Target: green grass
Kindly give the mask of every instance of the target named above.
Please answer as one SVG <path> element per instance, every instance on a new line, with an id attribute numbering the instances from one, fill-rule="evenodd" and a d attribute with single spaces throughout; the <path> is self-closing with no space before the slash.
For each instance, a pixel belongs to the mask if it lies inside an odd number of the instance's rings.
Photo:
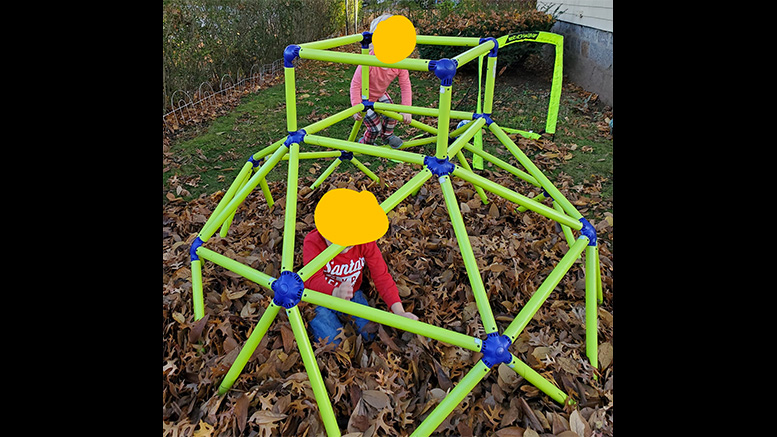
<path id="1" fill-rule="evenodd" d="M 286 113 L 283 83 L 242 98 L 238 106 L 228 113 L 203 126 L 192 128 L 171 143 L 163 164 L 163 202 L 170 193 L 186 201 L 205 194 L 227 189 L 249 156 L 286 136 Z M 565 84 L 562 92 L 557 131 L 553 142 L 563 158 L 558 158 L 558 166 L 546 173 L 552 181 L 562 172 L 571 177 L 576 184 L 589 182 L 594 177 L 601 183 L 601 197 L 612 198 L 612 138 L 608 132 L 601 132 L 600 127 L 605 125 L 605 110 L 592 102 L 585 106 L 585 98 L 590 94 Z M 550 73 L 507 72 L 496 80 L 493 117 L 501 126 L 538 131 L 544 128 L 550 87 Z M 297 71 L 297 114 L 299 128 L 350 107 L 349 86 L 355 66 L 308 61 L 306 65 Z M 439 80 L 431 73 L 411 72 L 414 106 L 437 107 Z M 459 74 L 454 81 L 452 107 L 461 110 L 475 110 L 476 75 Z M 318 176 L 329 163 L 328 160 L 301 160 L 300 176 Z M 320 131 L 320 135 L 346 139 L 352 127 L 352 118 Z M 385 159 L 363 156 L 361 160 L 374 171 L 386 170 L 397 164 Z M 489 132 L 484 137 L 486 150 L 508 159 L 507 152 Z M 409 139 L 421 132 L 399 123 L 395 132 L 404 139 Z M 286 165 L 280 165 L 268 175 L 268 181 L 285 180 Z M 388 92 L 400 104 L 400 90 L 395 81 Z M 413 149 L 417 153 L 434 154 L 434 144 Z M 523 151 L 532 158 L 550 151 L 540 148 Z M 436 119 L 414 116 L 421 121 L 436 127 Z M 337 171 L 357 171 L 353 165 L 342 165 Z M 314 146 L 302 146 L 302 151 L 320 149 Z M 522 79 L 526 74 L 535 76 L 528 80 Z"/>

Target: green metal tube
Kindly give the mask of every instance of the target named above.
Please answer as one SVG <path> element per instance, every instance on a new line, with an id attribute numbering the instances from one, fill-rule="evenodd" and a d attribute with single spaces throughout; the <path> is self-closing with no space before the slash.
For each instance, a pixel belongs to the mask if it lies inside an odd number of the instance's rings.
<path id="1" fill-rule="evenodd" d="M 503 334 L 508 336 L 513 343 L 518 336 L 558 284 L 574 263 L 577 258 L 586 248 L 589 241 L 587 237 L 581 236 L 562 258 L 557 265 L 528 301 L 515 318 L 505 330 Z"/>
<path id="2" fill-rule="evenodd" d="M 480 273 L 464 223 L 457 199 L 448 175 L 439 178 L 439 180 L 447 209 L 450 217 L 461 254 L 469 279 L 472 290 L 486 334 L 497 332 L 497 328 L 487 293 L 486 293 Z"/>
<path id="3" fill-rule="evenodd" d="M 302 48 L 320 49 L 324 50 L 342 46 L 353 43 L 361 42 L 364 36 L 360 33 L 338 37 L 300 44 L 298 45 Z"/>
<path id="4" fill-rule="evenodd" d="M 355 142 L 360 129 L 363 123 L 363 119 L 358 119 L 360 120 L 356 120 L 349 135 L 347 139 L 348 141 Z"/>
<path id="5" fill-rule="evenodd" d="M 440 85 L 439 109 L 438 124 L 437 126 L 438 132 L 436 152 L 435 157 L 439 159 L 443 159 L 447 157 L 447 152 L 449 128 L 451 101 L 451 90 L 452 86 L 444 86 Z"/>
<path id="6" fill-rule="evenodd" d="M 285 142 L 286 138 L 285 137 L 278 140 L 272 144 L 253 154 L 252 157 L 253 159 L 258 161 L 266 156 L 270 155 L 276 151 L 278 147 L 280 147 Z"/>
<path id="7" fill-rule="evenodd" d="M 201 246 L 197 251 L 197 255 L 242 276 L 268 289 L 271 289 L 271 285 L 276 279 L 266 274 L 237 261 Z"/>
<path id="8" fill-rule="evenodd" d="M 471 152 L 476 156 L 479 156 L 483 158 L 504 170 L 523 180 L 528 182 L 537 187 L 541 187 L 534 177 L 503 160 L 475 146 L 466 143 L 463 148 Z"/>
<path id="9" fill-rule="evenodd" d="M 420 122 L 416 120 L 411 120 L 410 126 L 414 127 L 429 133 L 435 134 L 437 133 L 437 129 L 424 123 Z M 394 119 L 398 121 L 403 121 L 403 116 L 399 113 L 393 111 L 387 110 L 382 110 L 376 109 L 375 112 L 388 117 Z"/>
<path id="10" fill-rule="evenodd" d="M 331 403 L 307 333 L 298 307 L 294 306 L 286 311 L 307 374 L 312 388 L 318 409 L 328 437 L 338 437 L 341 435 Z"/>
<path id="11" fill-rule="evenodd" d="M 306 288 L 302 297 L 302 301 L 366 319 L 374 322 L 420 335 L 470 350 L 479 352 L 481 348 L 481 342 L 473 337 L 419 321 L 410 319 L 388 312 L 312 290 Z"/>
<path id="12" fill-rule="evenodd" d="M 293 142 L 290 146 L 290 156 L 288 168 L 287 188 L 286 197 L 285 217 L 283 235 L 282 252 L 281 271 L 293 271 L 295 238 L 296 234 L 296 221 L 297 205 L 299 158 L 299 144 Z"/>
<path id="13" fill-rule="evenodd" d="M 214 210 L 206 221 L 205 225 L 203 225 L 203 229 L 209 226 L 233 198 L 235 194 L 243 185 L 243 178 L 250 174 L 252 167 L 252 163 L 248 160 L 243 166 L 238 174 L 231 184 L 226 193 L 224 194 Z"/>
<path id="14" fill-rule="evenodd" d="M 508 128 L 503 126 L 501 127 L 505 132 L 510 133 L 516 133 L 526 138 L 533 139 L 540 139 L 541 135 L 537 133 L 522 130 L 518 129 Z"/>
<path id="15" fill-rule="evenodd" d="M 379 182 L 380 178 L 373 172 L 362 163 L 355 157 L 352 157 L 351 160 L 352 163 L 363 172 L 372 180 L 376 182 Z"/>
<path id="16" fill-rule="evenodd" d="M 480 38 L 474 37 L 462 37 L 444 36 L 422 35 L 416 35 L 416 44 L 433 45 L 460 46 L 478 46 L 480 43 Z"/>
<path id="17" fill-rule="evenodd" d="M 484 55 L 478 56 L 478 91 L 476 105 L 476 113 L 482 113 L 481 104 L 482 106 L 482 83 L 483 61 Z M 476 135 L 473 142 L 476 150 L 483 151 L 482 129 Z M 476 169 L 483 170 L 483 157 L 477 154 L 473 154 L 473 165 Z"/>
<path id="18" fill-rule="evenodd" d="M 325 170 L 314 182 L 309 188 L 314 189 L 321 185 L 325 179 L 331 175 L 337 167 L 341 164 L 342 161 L 338 156 Z"/>
<path id="19" fill-rule="evenodd" d="M 597 281 L 597 277 L 599 273 L 596 269 L 596 257 L 598 250 L 598 246 L 592 246 L 588 245 L 585 250 L 585 314 L 586 336 L 586 353 L 590 363 L 594 368 L 598 368 L 598 346 Z"/>
<path id="20" fill-rule="evenodd" d="M 459 161 L 459 164 L 465 169 L 472 172 L 472 169 L 467 161 L 465 155 L 460 151 L 456 152 L 456 157 Z M 483 189 L 479 186 L 473 185 L 475 189 L 483 204 L 488 204 L 488 200 Z"/>
<path id="21" fill-rule="evenodd" d="M 562 405 L 566 402 L 568 395 L 542 376 L 529 366 L 513 355 L 511 363 L 507 365 L 514 371 L 543 392 Z"/>
<path id="22" fill-rule="evenodd" d="M 465 64 L 486 53 L 487 53 L 494 48 L 494 41 L 488 40 L 481 44 L 466 51 L 452 58 L 454 60 L 458 62 L 457 68 L 461 68 Z"/>
<path id="23" fill-rule="evenodd" d="M 474 173 L 457 166 L 453 170 L 452 174 L 465 180 L 473 184 L 478 185 L 487 190 L 521 206 L 525 206 L 529 209 L 553 220 L 577 230 L 582 229 L 582 223 L 573 219 L 566 215 L 558 212 L 553 209 L 491 181 Z"/>
<path id="24" fill-rule="evenodd" d="M 409 163 L 420 165 L 424 165 L 423 160 L 425 156 L 416 153 L 390 149 L 388 148 L 376 147 L 373 145 L 362 144 L 348 141 L 314 135 L 305 135 L 305 143 L 365 154 L 371 156 L 375 156 L 398 160 Z"/>
<path id="25" fill-rule="evenodd" d="M 268 208 L 271 208 L 274 204 L 274 200 L 273 198 L 267 182 L 266 178 L 262 178 L 259 184 L 263 193 L 264 196 L 267 202 Z"/>
<path id="26" fill-rule="evenodd" d="M 361 91 L 363 100 L 369 100 L 369 66 L 362 65 L 361 72 L 362 78 L 362 89 Z M 369 48 L 362 48 L 361 53 L 363 55 L 369 55 Z"/>
<path id="27" fill-rule="evenodd" d="M 439 425 L 443 422 L 474 388 L 488 373 L 490 369 L 480 359 L 473 367 L 446 396 L 418 427 L 411 435 L 411 437 L 427 437 L 433 433 Z"/>
<path id="28" fill-rule="evenodd" d="M 571 231 L 571 229 L 567 226 L 562 224 L 561 226 L 563 234 L 566 240 L 569 247 L 573 245 L 575 240 L 574 236 Z M 563 213 L 563 209 L 561 207 L 558 203 L 554 201 L 553 204 L 554 209 L 558 211 Z"/>
<path id="29" fill-rule="evenodd" d="M 296 96 L 295 71 L 294 67 L 284 67 L 285 95 L 286 107 L 287 129 L 289 132 L 293 132 L 297 130 Z"/>
<path id="30" fill-rule="evenodd" d="M 496 65 L 497 57 L 487 57 L 487 69 L 485 83 L 485 87 L 483 109 L 483 113 L 492 114 L 493 107 L 494 86 L 496 73 Z"/>
<path id="31" fill-rule="evenodd" d="M 340 157 L 340 151 L 321 151 L 317 152 L 299 152 L 299 160 L 306 159 L 314 159 L 329 158 Z M 290 154 L 288 154 L 283 157 L 283 160 L 287 160 L 290 158 Z"/>
<path id="32" fill-rule="evenodd" d="M 227 234 L 235 215 L 236 211 L 229 215 L 222 225 L 220 229 L 220 235 L 223 239 Z M 251 175 L 249 171 L 243 175 L 242 181 L 240 183 L 239 188 L 242 188 L 249 180 Z M 245 163 L 250 165 L 250 162 Z"/>
<path id="33" fill-rule="evenodd" d="M 271 301 L 269 305 L 260 318 L 249 337 L 246 341 L 221 383 L 218 390 L 218 395 L 224 395 L 232 386 L 242 371 L 255 350 L 258 346 L 272 323 L 276 317 L 281 307 Z"/>
<path id="34" fill-rule="evenodd" d="M 439 117 L 440 109 L 436 108 L 430 108 L 404 105 L 392 103 L 375 102 L 374 105 L 375 109 L 389 110 L 394 112 L 407 113 L 415 115 L 429 116 L 434 117 Z M 450 118 L 456 119 L 472 120 L 473 112 L 450 110 Z"/>
<path id="35" fill-rule="evenodd" d="M 563 36 L 557 35 L 560 41 L 555 44 L 555 55 L 553 76 L 552 80 L 549 106 L 545 130 L 549 134 L 555 134 L 560 101 L 560 97 L 563 78 Z"/>
<path id="36" fill-rule="evenodd" d="M 456 155 L 461 149 L 465 145 L 473 138 L 476 133 L 480 131 L 482 127 L 486 122 L 485 118 L 480 118 L 475 121 L 463 126 L 468 128 L 454 140 L 454 142 L 447 147 L 446 154 L 450 156 Z M 454 137 L 452 132 L 449 136 Z"/>
<path id="37" fill-rule="evenodd" d="M 289 148 L 282 146 L 277 149 L 273 154 L 259 169 L 239 191 L 235 195 L 225 207 L 220 211 L 218 215 L 212 214 L 212 218 L 216 216 L 212 221 L 208 220 L 199 235 L 203 242 L 207 241 L 230 214 L 232 214 L 250 193 L 269 172 L 282 158 L 286 153 Z"/>
<path id="38" fill-rule="evenodd" d="M 401 202 L 421 187 L 432 175 L 431 171 L 427 168 L 423 168 L 419 173 L 409 180 L 401 187 L 390 196 L 383 201 L 380 206 L 386 214 Z"/>
<path id="39" fill-rule="evenodd" d="M 359 112 L 363 109 L 363 105 L 361 103 L 348 108 L 347 108 L 337 113 L 304 127 L 306 134 L 313 134 L 333 125 L 350 117 Z"/>
<path id="40" fill-rule="evenodd" d="M 307 48 L 302 47 L 299 52 L 299 57 L 303 59 L 312 59 L 324 61 L 357 65 L 362 65 L 382 67 L 402 69 L 417 71 L 428 71 L 428 66 L 429 60 L 423 59 L 408 58 L 391 64 L 382 62 L 372 55 L 367 55 Z"/>
<path id="41" fill-rule="evenodd" d="M 400 148 L 401 149 L 418 146 L 432 143 L 436 143 L 436 134 L 435 136 L 416 139 L 405 141 Z M 436 132 L 436 127 L 435 130 Z"/>
<path id="42" fill-rule="evenodd" d="M 597 281 L 597 301 L 600 306 L 603 302 L 603 294 L 601 278 L 601 269 L 600 264 L 599 251 L 597 250 L 595 255 L 596 261 L 596 267 L 595 269 Z"/>
<path id="43" fill-rule="evenodd" d="M 201 267 L 202 265 L 200 260 L 193 260 L 191 263 L 192 285 L 192 293 L 194 320 L 197 321 L 204 317 L 204 307 L 203 288 Z"/>
<path id="44" fill-rule="evenodd" d="M 578 220 L 583 217 L 577 210 L 536 166 L 520 149 L 513 141 L 496 123 L 492 123 L 489 128 L 497 137 L 508 149 L 525 169 L 535 178 L 554 200 L 560 204 L 565 212 L 570 215 L 573 219 Z M 581 227 L 570 226 L 575 229 L 580 229 Z"/>
<path id="45" fill-rule="evenodd" d="M 316 256 L 315 258 L 305 265 L 297 272 L 301 279 L 305 281 L 322 268 L 343 250 L 345 246 L 338 245 L 333 243 Z"/>

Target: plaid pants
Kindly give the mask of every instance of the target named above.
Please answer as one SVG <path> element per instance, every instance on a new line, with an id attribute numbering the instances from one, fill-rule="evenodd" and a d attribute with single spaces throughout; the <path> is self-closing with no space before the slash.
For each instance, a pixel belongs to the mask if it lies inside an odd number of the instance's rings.
<path id="1" fill-rule="evenodd" d="M 397 123 L 397 120 L 384 116 L 380 115 L 369 108 L 363 118 L 363 125 L 367 128 L 363 136 L 359 141 L 361 143 L 374 144 L 378 137 L 381 135 L 385 143 L 392 134 Z M 379 102 L 388 103 L 394 103 L 387 93 L 384 93 L 378 100 Z"/>

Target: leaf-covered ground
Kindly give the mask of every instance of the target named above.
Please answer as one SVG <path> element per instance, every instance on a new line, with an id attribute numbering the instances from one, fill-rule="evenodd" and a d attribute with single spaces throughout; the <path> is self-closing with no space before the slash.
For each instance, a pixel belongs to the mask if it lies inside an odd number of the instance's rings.
<path id="1" fill-rule="evenodd" d="M 273 296 L 272 292 L 205 260 L 203 271 L 206 318 L 193 322 L 189 247 L 224 192 L 219 192 L 187 202 L 166 203 L 163 215 L 163 427 L 165 436 L 325 436 L 307 376 L 286 315 L 281 311 L 228 395 L 217 396 L 218 385 Z M 574 408 L 559 405 L 504 365 L 495 368 L 437 429 L 435 436 L 546 436 L 581 437 L 613 435 L 612 305 L 612 227 L 611 200 L 600 198 L 601 181 L 595 178 L 577 185 L 562 173 L 554 183 L 598 230 L 604 302 L 599 309 L 599 370 L 592 369 L 585 356 L 583 262 L 578 260 L 513 345 L 510 351 L 579 401 Z M 314 348 L 342 433 L 349 436 L 408 436 L 479 358 L 480 354 L 385 326 L 375 326 L 379 337 L 366 343 L 346 324 L 345 340 L 339 349 L 314 343 Z M 439 185 L 432 177 L 416 195 L 407 199 L 389 213 L 390 229 L 378 243 L 400 290 L 405 307 L 423 321 L 483 339 L 484 333 Z M 503 331 L 569 248 L 558 225 L 535 213 L 514 211 L 515 205 L 487 192 L 490 203 L 484 206 L 470 184 L 454 178 L 455 189 L 499 329 Z M 285 181 L 269 183 L 277 204 L 270 209 L 258 189 L 240 207 L 227 237 L 213 236 L 205 246 L 275 277 L 279 273 L 285 198 Z M 295 270 L 301 267 L 302 238 L 313 228 L 313 211 L 322 194 L 335 187 L 371 190 L 381 202 L 418 171 L 418 166 L 400 164 L 385 172 L 381 165 L 373 169 L 389 186 L 377 185 L 359 174 L 339 172 L 314 191 L 307 188 L 319 173 L 303 177 L 299 189 Z M 537 189 L 508 175 L 484 170 L 484 176 L 531 197 Z M 554 145 L 548 141 L 516 140 L 523 149 L 553 150 Z M 546 172 L 563 159 L 550 156 L 534 162 Z M 386 309 L 368 282 L 365 292 L 372 306 Z M 306 321 L 313 317 L 313 306 L 303 302 L 299 306 Z"/>

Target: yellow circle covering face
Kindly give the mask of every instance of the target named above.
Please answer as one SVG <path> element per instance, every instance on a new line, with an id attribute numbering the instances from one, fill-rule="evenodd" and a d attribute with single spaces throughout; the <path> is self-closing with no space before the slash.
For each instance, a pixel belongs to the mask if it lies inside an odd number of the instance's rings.
<path id="1" fill-rule="evenodd" d="M 321 235 L 332 243 L 344 246 L 351 246 L 375 241 L 384 235 L 388 229 L 388 218 L 378 203 L 376 198 L 370 191 L 363 191 L 359 192 L 345 188 L 338 188 L 329 191 L 323 195 L 316 207 L 314 214 L 315 225 Z"/>
<path id="2" fill-rule="evenodd" d="M 374 54 L 381 62 L 390 63 L 394 63 L 405 59 L 412 53 L 416 45 L 416 31 L 411 21 L 406 17 L 399 15 L 394 15 L 383 21 L 378 24 L 372 37 L 372 43 L 374 47 Z"/>

